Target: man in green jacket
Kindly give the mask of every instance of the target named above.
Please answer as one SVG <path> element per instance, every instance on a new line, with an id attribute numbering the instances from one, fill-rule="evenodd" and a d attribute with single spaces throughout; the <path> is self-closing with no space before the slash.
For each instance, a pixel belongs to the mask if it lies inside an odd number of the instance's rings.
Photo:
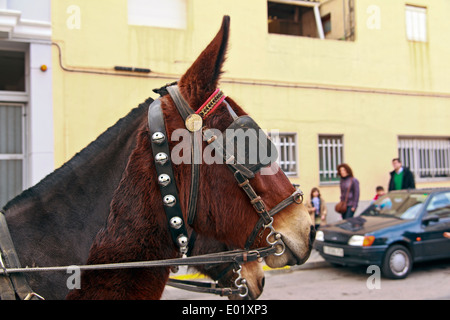
<path id="1" fill-rule="evenodd" d="M 388 191 L 394 190 L 411 189 L 415 189 L 415 185 L 414 176 L 412 172 L 407 167 L 403 167 L 401 162 L 399 158 L 393 158 L 392 163 L 395 171 L 390 172 L 391 177 L 389 183 Z"/>

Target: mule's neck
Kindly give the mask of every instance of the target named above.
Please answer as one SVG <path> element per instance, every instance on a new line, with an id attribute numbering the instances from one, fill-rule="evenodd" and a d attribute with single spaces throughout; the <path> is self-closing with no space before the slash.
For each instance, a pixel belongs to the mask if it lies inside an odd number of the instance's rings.
<path id="1" fill-rule="evenodd" d="M 140 129 L 137 139 L 137 144 L 131 155 L 122 179 L 114 195 L 111 205 L 111 209 L 106 226 L 97 235 L 89 253 L 88 264 L 95 264 L 166 259 L 175 257 L 177 253 L 176 247 L 173 243 L 168 230 L 168 223 L 163 208 L 161 198 L 156 181 L 156 171 L 154 165 L 148 130 L 144 124 Z M 162 293 L 169 274 L 168 268 L 149 268 L 151 269 L 133 270 L 93 271 L 82 273 L 81 284 L 81 290 L 74 290 L 69 294 L 68 299 L 159 299 Z"/>
<path id="2" fill-rule="evenodd" d="M 146 117 L 147 106 L 142 105 L 116 124 L 59 169 L 48 176 L 35 186 L 25 191 L 6 205 L 5 210 L 8 225 L 22 266 L 51 266 L 84 264 L 87 260 L 89 249 L 97 232 L 105 224 L 113 194 L 121 178 L 129 156 L 135 144 L 136 128 Z M 48 299 L 63 299 L 67 294 L 68 290 L 66 286 L 67 275 L 55 274 L 34 274 L 29 277 L 31 288 Z"/>

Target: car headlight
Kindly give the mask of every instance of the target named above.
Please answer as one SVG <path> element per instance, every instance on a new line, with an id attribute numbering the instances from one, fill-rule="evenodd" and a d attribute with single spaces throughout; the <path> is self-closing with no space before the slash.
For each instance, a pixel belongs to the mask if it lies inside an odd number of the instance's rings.
<path id="1" fill-rule="evenodd" d="M 371 246 L 373 243 L 375 239 L 375 237 L 373 236 L 369 236 L 355 235 L 351 237 L 348 242 L 348 245 L 353 246 Z"/>
<path id="2" fill-rule="evenodd" d="M 316 232 L 316 235 L 315 240 L 318 241 L 324 241 L 324 235 L 323 231 L 320 231 L 320 230 Z"/>

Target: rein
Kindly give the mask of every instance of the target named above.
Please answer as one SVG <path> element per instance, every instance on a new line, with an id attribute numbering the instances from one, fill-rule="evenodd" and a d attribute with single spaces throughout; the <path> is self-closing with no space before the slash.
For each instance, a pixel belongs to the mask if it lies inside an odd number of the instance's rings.
<path id="1" fill-rule="evenodd" d="M 105 270 L 128 269 L 157 267 L 192 266 L 208 264 L 216 264 L 231 263 L 235 266 L 233 270 L 238 276 L 234 281 L 236 288 L 217 288 L 215 283 L 208 283 L 192 281 L 169 279 L 167 284 L 177 288 L 198 292 L 215 294 L 223 296 L 238 294 L 242 297 L 247 296 L 248 292 L 246 281 L 241 275 L 241 264 L 262 259 L 277 252 L 276 247 L 268 247 L 249 251 L 241 250 L 227 251 L 218 253 L 179 258 L 136 262 L 131 262 L 104 264 L 73 266 L 41 267 L 25 268 L 7 268 L 3 261 L 2 255 L 0 253 L 0 276 L 5 276 L 12 279 L 18 277 L 23 278 L 23 274 L 30 273 L 56 272 L 59 271 L 66 272 L 76 267 L 79 271 L 98 270 Z M 28 300 L 34 298 L 43 300 L 45 299 L 32 291 L 28 286 L 23 296 L 23 300 Z M 8 299 L 14 300 L 14 290 Z M 15 289 L 13 286 L 8 292 Z"/>
<path id="2" fill-rule="evenodd" d="M 7 276 L 20 273 L 53 272 L 58 271 L 66 271 L 70 268 L 77 267 L 80 271 L 101 270 L 128 269 L 155 267 L 188 266 L 211 264 L 234 263 L 239 264 L 255 261 L 273 254 L 277 250 L 272 247 L 267 247 L 249 251 L 243 250 L 236 250 L 210 254 L 201 255 L 189 257 L 158 260 L 102 264 L 85 265 L 75 266 L 68 266 L 21 268 L 7 268 L 3 265 L 0 266 L 0 275 L 5 275 Z"/>

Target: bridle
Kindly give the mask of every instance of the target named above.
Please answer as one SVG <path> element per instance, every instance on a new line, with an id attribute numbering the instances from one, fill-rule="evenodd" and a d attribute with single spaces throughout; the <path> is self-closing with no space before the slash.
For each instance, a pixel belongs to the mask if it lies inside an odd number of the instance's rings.
<path id="1" fill-rule="evenodd" d="M 272 208 L 268 210 L 263 200 L 252 187 L 249 180 L 255 177 L 255 174 L 277 158 L 276 148 L 251 117 L 247 116 L 238 117 L 227 101 L 225 96 L 221 90 L 217 89 L 195 113 L 183 97 L 176 83 L 173 83 L 164 87 L 174 102 L 177 109 L 191 135 L 191 181 L 188 208 L 188 225 L 192 225 L 195 219 L 199 185 L 201 156 L 199 152 L 202 144 L 198 140 L 198 132 L 202 135 L 204 140 L 223 156 L 223 160 L 234 176 L 239 187 L 245 192 L 254 208 L 260 217 L 248 238 L 244 247 L 248 252 L 259 235 L 261 237 L 265 230 L 270 229 L 266 239 L 271 248 L 276 248 L 274 255 L 279 256 L 285 252 L 285 246 L 280 233 L 276 232 L 273 226 L 273 216 L 293 203 L 301 204 L 303 200 L 303 193 L 298 190 Z M 155 161 L 158 180 L 165 212 L 168 220 L 173 241 L 178 247 L 181 255 L 185 256 L 188 251 L 189 237 L 181 208 L 170 156 L 169 141 L 164 122 L 164 117 L 161 106 L 161 100 L 157 99 L 150 105 L 148 117 L 153 154 Z M 272 152 L 269 158 L 259 159 L 258 163 L 238 162 L 238 153 L 244 151 L 244 159 L 248 160 L 248 150 L 235 145 L 234 154 L 226 147 L 231 138 L 227 136 L 228 129 L 255 130 L 258 134 L 258 147 Z M 222 104 L 225 104 L 229 113 L 234 120 L 222 136 L 218 136 L 215 131 L 203 126 L 203 120 Z"/>
<path id="2" fill-rule="evenodd" d="M 261 159 L 256 163 L 239 162 L 239 152 L 244 151 L 244 159 L 248 154 L 248 150 L 241 150 L 235 147 L 233 155 L 226 147 L 227 143 L 231 138 L 227 134 L 219 135 L 215 131 L 203 126 L 203 120 L 224 102 L 234 122 L 227 129 L 261 130 L 251 117 L 247 116 L 238 117 L 229 104 L 221 90 L 216 90 L 195 114 L 182 96 L 176 84 L 170 84 L 154 92 L 168 92 L 173 100 L 191 135 L 191 175 L 191 181 L 187 216 L 188 224 L 184 221 L 174 175 L 169 146 L 169 138 L 166 131 L 160 98 L 154 101 L 149 107 L 148 119 L 152 149 L 164 210 L 166 214 L 172 239 L 179 251 L 181 258 L 149 261 L 77 266 L 81 270 L 105 270 L 135 268 L 188 266 L 229 263 L 237 277 L 234 281 L 235 288 L 215 288 L 214 284 L 169 279 L 168 285 L 188 290 L 225 295 L 239 294 L 242 298 L 248 295 L 246 281 L 241 274 L 241 265 L 247 262 L 256 261 L 271 255 L 281 256 L 286 249 L 280 233 L 276 232 L 273 226 L 273 216 L 293 203 L 302 204 L 304 194 L 298 190 L 269 210 L 262 199 L 251 186 L 250 181 L 259 171 L 277 158 L 275 148 L 265 134 L 257 140 L 260 147 L 273 150 L 269 159 Z M 200 177 L 200 151 L 201 143 L 194 143 L 199 138 L 198 133 L 212 146 L 223 155 L 225 163 L 232 173 L 241 189 L 245 192 L 260 218 L 247 239 L 244 250 L 237 250 L 187 257 L 190 246 L 195 238 L 192 234 L 190 242 L 186 226 L 191 226 L 195 220 Z M 2 298 L 9 299 L 19 298 L 25 300 L 43 298 L 32 291 L 24 276 L 25 273 L 60 271 L 65 271 L 73 266 L 22 268 L 9 232 L 3 212 L 0 212 L 0 292 Z M 269 246 L 264 248 L 250 249 L 254 244 L 256 239 L 261 237 L 266 229 L 270 229 L 266 239 Z"/>

